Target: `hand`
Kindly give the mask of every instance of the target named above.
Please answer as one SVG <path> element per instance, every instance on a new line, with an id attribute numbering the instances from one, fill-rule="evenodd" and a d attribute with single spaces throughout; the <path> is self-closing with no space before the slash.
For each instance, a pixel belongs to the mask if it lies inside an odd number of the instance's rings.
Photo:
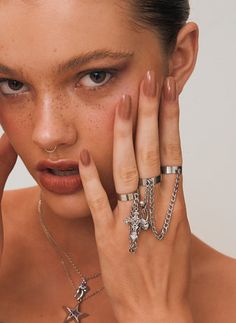
<path id="1" fill-rule="evenodd" d="M 2 199 L 5 184 L 10 172 L 14 166 L 17 158 L 16 152 L 14 150 L 5 134 L 4 133 L 0 139 L 0 202 Z M 2 219 L 1 208 L 0 206 L 0 264 L 1 262 L 1 258 L 3 247 L 3 245 L 4 241 Z"/>
<path id="2" fill-rule="evenodd" d="M 91 211 L 95 227 L 95 232 L 103 280 L 104 284 L 118 322 L 146 322 L 150 323 L 169 322 L 192 322 L 191 315 L 188 304 L 188 290 L 190 275 L 190 245 L 191 235 L 186 213 L 181 177 L 172 220 L 167 234 L 163 241 L 158 241 L 154 236 L 151 230 L 140 232 L 137 251 L 133 254 L 129 254 L 129 226 L 123 222 L 129 216 L 133 202 L 119 202 L 112 212 L 106 193 L 101 184 L 95 163 L 87 150 L 83 150 L 80 155 L 80 172 L 87 201 Z M 169 77 L 165 82 L 162 89 L 160 85 L 156 84 L 154 72 L 148 72 L 140 87 L 137 128 L 134 149 L 132 134 L 133 129 L 132 120 L 131 101 L 129 96 L 124 97 L 117 107 L 114 128 L 113 172 L 116 191 L 120 194 L 134 192 L 138 186 L 138 179 L 156 176 L 160 174 L 160 165 L 182 166 L 182 158 L 179 131 L 179 110 L 175 79 Z M 162 226 L 177 175 L 162 175 L 162 180 L 160 184 L 155 185 L 155 194 L 154 198 L 155 212 L 158 217 L 157 223 L 158 229 Z M 141 198 L 145 195 L 142 187 Z"/>

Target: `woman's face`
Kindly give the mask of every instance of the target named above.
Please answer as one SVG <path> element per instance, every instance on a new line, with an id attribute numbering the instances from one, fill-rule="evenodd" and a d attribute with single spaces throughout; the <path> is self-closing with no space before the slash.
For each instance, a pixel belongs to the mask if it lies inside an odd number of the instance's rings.
<path id="1" fill-rule="evenodd" d="M 89 211 L 82 188 L 69 194 L 52 192 L 41 184 L 37 167 L 38 163 L 43 160 L 67 160 L 78 161 L 80 152 L 84 148 L 89 150 L 95 161 L 103 184 L 111 200 L 114 193 L 112 170 L 113 129 L 115 108 L 124 93 L 132 97 L 133 117 L 135 121 L 137 111 L 139 84 L 148 69 L 156 70 L 158 81 L 163 81 L 166 64 L 161 54 L 161 48 L 156 36 L 150 30 L 136 31 L 129 19 L 129 12 L 122 0 L 79 0 L 9 1 L 1 1 L 0 8 L 0 94 L 0 122 L 16 151 L 20 155 L 29 171 L 41 187 L 44 197 L 51 209 L 59 215 L 71 217 L 89 215 Z M 56 145 L 58 150 L 49 155 L 44 149 L 51 148 Z"/>

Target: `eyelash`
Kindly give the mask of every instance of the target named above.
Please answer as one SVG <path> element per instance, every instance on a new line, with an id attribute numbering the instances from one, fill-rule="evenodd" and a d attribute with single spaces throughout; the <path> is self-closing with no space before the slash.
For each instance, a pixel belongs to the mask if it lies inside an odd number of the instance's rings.
<path id="1" fill-rule="evenodd" d="M 88 76 L 93 73 L 105 73 L 110 75 L 109 79 L 103 84 L 101 85 L 94 86 L 88 87 L 90 86 L 84 86 L 85 89 L 89 91 L 96 91 L 104 89 L 105 87 L 110 85 L 110 83 L 114 81 L 114 80 L 117 75 L 118 71 L 117 69 L 113 69 L 102 68 L 98 69 L 93 69 L 83 72 L 77 74 L 76 79 L 76 83 L 77 83 L 76 87 L 79 88 L 84 87 L 80 85 L 77 84 L 85 77 Z M 26 86 L 28 85 L 20 81 L 11 79 L 4 78 L 0 78 L 0 87 L 2 83 L 10 81 L 16 81 L 23 84 L 22 85 L 22 86 Z M 2 93 L 3 96 L 8 97 L 13 97 L 13 98 L 18 96 L 24 94 L 24 92 L 22 92 L 18 93 L 6 94 Z"/>
<path id="2" fill-rule="evenodd" d="M 0 87 L 1 85 L 1 84 L 7 82 L 12 81 L 16 81 L 20 83 L 24 86 L 25 86 L 27 85 L 19 81 L 14 79 L 0 78 Z M 0 92 L 0 94 L 2 94 L 4 96 L 16 97 L 17 96 L 23 94 L 21 93 L 17 93 L 13 94 L 15 93 L 9 94 L 5 94 Z"/>
<path id="3" fill-rule="evenodd" d="M 96 69 L 98 70 L 92 69 L 85 72 L 79 73 L 77 76 L 77 80 L 78 78 L 80 79 L 76 82 L 79 83 L 80 80 L 87 76 L 90 76 L 90 74 L 101 73 L 105 73 L 110 75 L 109 78 L 104 84 L 95 86 L 85 86 L 77 85 L 77 88 L 83 87 L 86 88 L 87 91 L 96 91 L 104 89 L 112 83 L 116 77 L 118 73 L 118 70 L 116 69 L 109 69 L 105 68 L 101 69 Z"/>

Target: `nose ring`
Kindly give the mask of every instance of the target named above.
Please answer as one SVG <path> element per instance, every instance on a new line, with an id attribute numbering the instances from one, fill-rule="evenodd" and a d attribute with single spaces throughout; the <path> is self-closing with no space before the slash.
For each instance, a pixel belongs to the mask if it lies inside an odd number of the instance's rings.
<path id="1" fill-rule="evenodd" d="M 55 144 L 55 147 L 52 149 L 44 149 L 45 152 L 50 153 L 54 153 L 56 151 L 57 147 Z"/>

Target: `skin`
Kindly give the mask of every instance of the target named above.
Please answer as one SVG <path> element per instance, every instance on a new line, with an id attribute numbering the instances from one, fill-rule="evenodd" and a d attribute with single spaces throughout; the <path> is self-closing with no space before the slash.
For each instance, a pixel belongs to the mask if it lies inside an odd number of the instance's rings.
<path id="1" fill-rule="evenodd" d="M 0 72 L 0 78 L 15 79 L 25 84 L 21 94 L 12 97 L 0 94 L 0 120 L 6 135 L 0 140 L 1 188 L 15 163 L 16 153 L 21 157 L 32 176 L 38 181 L 36 167 L 38 161 L 49 158 L 44 149 L 58 145 L 58 150 L 49 157 L 53 160 L 66 158 L 78 161 L 84 189 L 73 195 L 61 195 L 53 194 L 38 186 L 34 188 L 4 193 L 2 209 L 3 217 L 4 241 L 0 277 L 0 321 L 11 323 L 17 318 L 17 322 L 62 322 L 66 316 L 60 304 L 74 305 L 72 292 L 58 258 L 43 234 L 38 221 L 37 206 L 41 190 L 46 222 L 55 239 L 65 250 L 69 250 L 82 273 L 92 274 L 101 271 L 104 277 L 90 283 L 93 291 L 105 284 L 106 290 L 86 302 L 85 312 L 93 313 L 86 322 L 172 322 L 235 322 L 233 299 L 236 292 L 235 261 L 218 253 L 190 235 L 181 184 L 175 211 L 175 219 L 165 243 L 159 245 L 149 231 L 146 239 L 140 240 L 140 251 L 136 258 L 131 258 L 127 251 L 127 227 L 121 222 L 129 213 L 130 203 L 116 205 L 116 191 L 120 193 L 133 191 L 137 186 L 137 168 L 142 178 L 157 175 L 160 164 L 181 164 L 182 160 L 178 129 L 178 97 L 192 72 L 196 61 L 198 32 L 196 24 L 188 24 L 180 31 L 174 53 L 167 58 L 156 35 L 147 29 L 137 33 L 130 21 L 127 9 L 110 0 L 92 1 L 71 1 L 57 1 L 57 6 L 51 1 L 33 3 L 29 1 L 5 1 L 0 4 L 0 63 L 8 66 L 17 71 L 16 75 Z M 57 74 L 58 66 L 81 54 L 102 49 L 132 54 L 122 59 L 105 58 L 88 62 Z M 103 68 L 118 69 L 117 74 L 98 90 L 90 89 L 94 85 L 87 72 Z M 163 183 L 158 192 L 161 196 L 159 208 L 163 215 L 175 179 L 171 175 Z M 157 94 L 151 98 L 144 94 L 144 81 L 148 70 L 154 71 Z M 130 119 L 125 121 L 118 116 L 123 94 L 131 97 L 132 113 Z M 81 154 L 85 149 L 91 154 L 90 166 L 84 166 L 81 160 Z M 159 292 L 159 283 L 165 278 L 167 282 L 176 281 L 180 284 L 171 283 Z M 142 134 L 151 120 L 150 136 L 143 138 Z M 142 297 L 141 304 L 132 301 L 140 293 Z M 125 278 L 137 268 L 141 269 L 130 279 Z M 166 99 L 176 88 L 176 99 Z M 167 275 L 162 266 L 163 262 L 170 270 Z M 148 287 L 143 291 L 142 279 L 146 281 Z M 151 267 L 147 268 L 146 262 L 153 258 Z M 132 132 L 135 136 L 135 155 L 132 139 Z M 159 130 L 156 122 L 158 113 L 160 117 Z M 213 310 L 214 303 L 218 305 L 219 310 Z M 0 92 L 7 89 L 0 84 Z M 148 314 L 143 312 L 143 308 L 149 308 Z M 78 276 L 73 273 L 73 278 L 78 281 Z M 129 265 L 120 267 L 121 262 Z M 150 156 L 151 146 L 155 148 Z M 149 282 L 155 276 L 155 282 Z M 153 257 L 157 254 L 164 257 Z"/>

